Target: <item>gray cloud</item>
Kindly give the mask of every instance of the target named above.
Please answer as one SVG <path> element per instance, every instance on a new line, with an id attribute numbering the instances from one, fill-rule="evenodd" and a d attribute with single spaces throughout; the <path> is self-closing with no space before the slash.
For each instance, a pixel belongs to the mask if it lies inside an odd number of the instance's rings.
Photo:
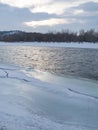
<path id="1" fill-rule="evenodd" d="M 19 9 L 12 7 L 6 5 L 0 4 L 0 29 L 4 30 L 7 29 L 5 30 L 10 29 L 19 29 L 21 27 L 21 23 L 25 20 L 29 20 L 27 19 L 31 20 L 32 16 L 32 14 L 30 14 L 28 9 Z"/>
<path id="2" fill-rule="evenodd" d="M 98 11 L 98 3 L 96 2 L 91 2 L 93 1 L 82 4 L 79 6 L 78 5 L 78 9 L 84 9 L 82 10 L 86 11 L 92 12 L 93 10 L 93 12 Z"/>
<path id="3" fill-rule="evenodd" d="M 98 3 L 94 2 L 87 2 L 83 4 L 81 4 L 78 6 L 69 8 L 69 9 L 65 11 L 63 15 L 60 17 L 66 18 L 75 19 L 75 22 L 73 23 L 68 24 L 70 25 L 64 25 L 64 28 L 69 28 L 70 30 L 74 30 L 85 29 L 85 30 L 94 28 L 95 29 L 97 30 L 98 28 Z M 78 13 L 75 13 L 76 11 L 81 11 Z M 83 9 L 83 12 L 80 12 L 82 11 Z"/>
<path id="4" fill-rule="evenodd" d="M 28 8 L 18 8 L 10 6 L 4 4 L 0 4 L 0 28 L 1 30 L 14 29 L 19 29 L 26 28 L 22 25 L 23 23 L 23 22 L 28 21 L 35 20 L 33 21 L 39 20 L 48 19 L 52 17 L 58 17 L 54 14 L 42 13 L 31 13 Z"/>
<path id="5" fill-rule="evenodd" d="M 85 2 L 84 4 L 80 4 L 75 7 L 69 7 L 68 10 L 67 8 L 63 14 L 49 14 L 45 12 L 32 13 L 29 8 L 21 8 L 13 7 L 8 5 L 2 4 L 0 4 L 0 29 L 3 30 L 17 30 L 34 31 L 44 32 L 51 31 L 68 29 L 73 30 L 78 30 L 83 28 L 84 29 L 89 29 L 93 28 L 98 29 L 98 17 L 97 19 L 98 13 L 98 2 L 93 2 L 93 1 L 91 2 Z M 23 25 L 24 22 L 38 21 L 52 19 L 50 18 L 65 19 L 73 20 L 73 22 L 71 23 L 64 24 L 64 23 L 52 26 L 53 27 L 45 26 L 40 27 L 42 26 L 36 28 L 30 27 Z M 75 11 L 80 11 L 78 10 L 82 10 L 85 12 L 81 13 L 82 12 L 75 14 Z M 69 1 L 70 3 L 74 1 L 76 0 L 71 0 Z M 65 0 L 61 0 L 61 2 L 67 1 Z M 60 0 L 57 0 L 58 1 Z"/>

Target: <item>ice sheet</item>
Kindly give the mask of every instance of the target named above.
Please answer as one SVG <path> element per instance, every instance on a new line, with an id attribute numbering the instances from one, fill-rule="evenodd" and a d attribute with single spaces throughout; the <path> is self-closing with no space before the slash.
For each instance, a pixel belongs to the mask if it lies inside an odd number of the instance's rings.
<path id="1" fill-rule="evenodd" d="M 98 130 L 98 122 L 97 124 L 98 118 L 98 85 L 97 81 L 86 80 L 73 78 L 65 78 L 56 76 L 48 73 L 35 70 L 28 69 L 16 67 L 5 65 L 0 65 L 0 124 L 1 128 L 9 130 L 43 130 L 94 130 Z"/>
<path id="2" fill-rule="evenodd" d="M 73 43 L 75 42 L 68 43 L 64 42 L 66 43 L 62 42 L 57 43 L 59 42 L 10 42 L 12 43 L 8 42 L 0 42 L 0 46 L 27 46 L 42 47 L 66 47 L 81 48 L 91 48 L 98 49 L 98 43 L 91 43 L 87 42 L 79 43 Z"/>

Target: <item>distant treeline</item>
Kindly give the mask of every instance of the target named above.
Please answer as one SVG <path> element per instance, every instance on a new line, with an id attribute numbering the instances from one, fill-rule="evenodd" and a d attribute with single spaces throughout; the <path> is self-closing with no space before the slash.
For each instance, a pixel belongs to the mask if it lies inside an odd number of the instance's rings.
<path id="1" fill-rule="evenodd" d="M 43 33 L 45 34 L 41 33 L 31 32 L 13 31 L 1 31 L 0 34 L 0 41 L 11 42 L 21 42 L 19 41 L 28 42 L 36 42 L 34 41 L 39 42 L 98 42 L 98 31 L 96 31 L 92 29 L 87 31 L 82 30 L 78 32 L 72 32 L 68 30 L 60 32 L 57 32 L 53 33 L 55 32 Z"/>

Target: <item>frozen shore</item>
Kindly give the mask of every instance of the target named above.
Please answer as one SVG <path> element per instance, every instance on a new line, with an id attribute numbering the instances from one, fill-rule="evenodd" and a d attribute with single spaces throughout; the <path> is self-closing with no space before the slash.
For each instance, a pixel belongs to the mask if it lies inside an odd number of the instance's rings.
<path id="1" fill-rule="evenodd" d="M 71 43 L 66 43 L 60 42 L 62 43 L 52 42 L 45 42 L 47 43 L 43 42 L 11 42 L 13 43 L 7 42 L 0 42 L 0 46 L 27 46 L 42 47 L 66 47 L 81 48 L 91 48 L 98 49 L 98 43 L 86 43 L 88 42 L 80 43 L 73 43 L 75 42 Z"/>
<path id="2" fill-rule="evenodd" d="M 98 115 L 98 83 L 93 81 L 69 78 L 64 78 L 55 76 L 45 72 L 43 72 L 36 70 L 32 70 L 16 67 L 5 65 L 0 65 L 0 125 L 3 130 L 93 130 L 98 130 L 98 118 L 97 113 Z"/>

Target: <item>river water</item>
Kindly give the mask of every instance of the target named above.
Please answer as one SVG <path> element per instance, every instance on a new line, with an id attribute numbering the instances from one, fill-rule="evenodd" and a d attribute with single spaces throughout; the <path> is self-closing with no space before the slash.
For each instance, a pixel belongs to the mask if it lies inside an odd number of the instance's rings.
<path id="1" fill-rule="evenodd" d="M 0 46 L 0 62 L 3 63 L 7 63 L 25 67 L 28 68 L 35 69 L 43 71 L 47 71 L 49 72 L 57 75 L 66 77 L 67 76 L 72 76 L 86 78 L 97 80 L 98 80 L 98 50 L 96 49 L 90 49 L 84 48 L 86 49 L 80 48 L 63 48 L 41 47 L 23 46 Z"/>

